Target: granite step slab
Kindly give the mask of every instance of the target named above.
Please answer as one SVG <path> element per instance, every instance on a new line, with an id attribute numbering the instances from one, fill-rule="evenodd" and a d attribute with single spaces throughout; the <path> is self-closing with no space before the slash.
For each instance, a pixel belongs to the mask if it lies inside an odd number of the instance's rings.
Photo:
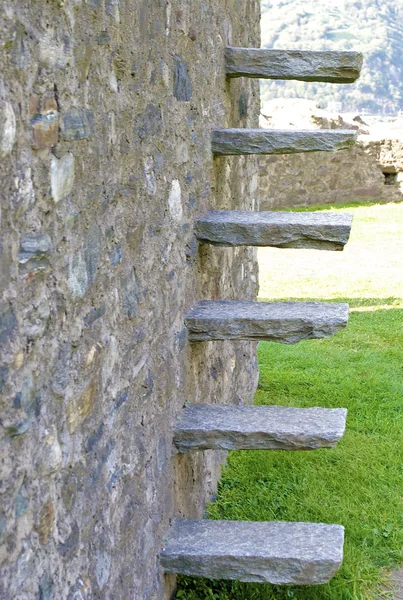
<path id="1" fill-rule="evenodd" d="M 290 50 L 279 50 L 256 48 L 226 47 L 225 52 L 225 61 L 226 75 L 231 78 L 240 77 L 257 78 L 279 80 L 296 80 L 308 82 L 325 82 L 341 84 L 347 84 L 352 83 L 360 77 L 363 61 L 363 56 L 360 52 L 348 51 L 312 51 Z"/>
<path id="2" fill-rule="evenodd" d="M 277 212 L 226 211 L 213 211 L 197 220 L 195 227 L 195 232 L 198 239 L 202 242 L 222 246 L 269 246 L 281 248 L 298 248 L 328 250 L 342 250 L 349 239 L 353 216 L 348 214 Z"/>
<path id="3" fill-rule="evenodd" d="M 250 582 L 303 585 L 322 584 L 328 582 L 341 566 L 343 558 L 344 530 L 343 526 L 309 523 L 219 521 L 175 519 L 159 556 L 161 566 L 168 573 L 175 573 L 217 579 L 228 579 Z"/>
<path id="4" fill-rule="evenodd" d="M 345 431 L 347 410 L 342 408 L 332 409 L 318 408 L 299 408 L 279 406 L 242 406 L 190 404 L 184 410 L 180 418 L 175 424 L 173 437 L 176 448 L 182 453 L 211 449 L 234 450 L 248 449 L 257 450 L 311 450 L 334 447 L 342 437 Z"/>
<path id="5" fill-rule="evenodd" d="M 288 344 L 292 344 L 307 339 L 315 339 L 329 337 L 347 325 L 349 306 L 343 303 L 338 304 L 314 302 L 265 302 L 243 301 L 224 301 L 202 301 L 196 304 L 185 317 L 185 324 L 187 328 L 189 341 L 236 340 L 265 340 Z"/>
<path id="6" fill-rule="evenodd" d="M 296 130 L 260 129 L 233 128 L 212 130 L 212 152 L 216 155 L 249 155 L 253 154 L 264 155 L 289 154 L 320 151 L 336 151 L 350 148 L 355 144 L 357 137 L 356 131 L 352 130 Z"/>

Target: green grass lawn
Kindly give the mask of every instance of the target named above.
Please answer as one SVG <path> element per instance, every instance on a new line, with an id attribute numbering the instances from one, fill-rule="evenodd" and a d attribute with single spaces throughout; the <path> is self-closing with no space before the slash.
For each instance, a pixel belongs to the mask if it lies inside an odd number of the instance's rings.
<path id="1" fill-rule="evenodd" d="M 189 600 L 359 600 L 392 597 L 383 586 L 387 570 L 403 561 L 403 204 L 374 205 L 331 208 L 332 213 L 344 210 L 354 214 L 352 237 L 344 252 L 262 249 L 259 253 L 261 287 L 260 296 L 262 300 L 308 299 L 349 302 L 351 309 L 349 327 L 331 339 L 308 341 L 292 346 L 264 342 L 259 345 L 260 384 L 255 399 L 256 404 L 308 407 L 344 407 L 348 409 L 347 432 L 336 448 L 308 452 L 246 451 L 230 453 L 219 487 L 217 500 L 207 508 L 212 519 L 307 521 L 343 524 L 346 529 L 345 556 L 343 567 L 327 585 L 307 587 L 283 587 L 261 584 L 242 584 L 238 582 L 220 582 L 180 577 L 177 597 Z"/>

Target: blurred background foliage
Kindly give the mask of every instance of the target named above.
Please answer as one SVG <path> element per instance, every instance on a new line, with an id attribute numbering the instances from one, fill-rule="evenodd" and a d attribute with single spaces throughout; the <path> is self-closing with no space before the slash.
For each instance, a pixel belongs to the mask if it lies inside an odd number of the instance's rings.
<path id="1" fill-rule="evenodd" d="M 334 50 L 355 50 L 363 52 L 365 56 L 364 68 L 361 78 L 353 85 L 337 85 L 317 83 L 261 81 L 262 103 L 273 98 L 305 98 L 317 101 L 321 108 L 332 108 L 332 103 L 343 103 L 333 109 L 338 112 L 360 112 L 367 114 L 394 115 L 403 109 L 403 0 L 262 0 L 262 46 L 268 48 L 285 49 Z"/>

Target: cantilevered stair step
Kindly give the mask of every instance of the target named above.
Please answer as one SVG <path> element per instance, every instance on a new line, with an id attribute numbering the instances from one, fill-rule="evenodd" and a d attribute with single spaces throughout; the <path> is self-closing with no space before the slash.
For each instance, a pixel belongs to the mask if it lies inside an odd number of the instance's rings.
<path id="1" fill-rule="evenodd" d="M 161 565 L 166 572 L 218 579 L 229 579 L 247 582 L 266 582 L 274 584 L 290 584 L 303 585 L 320 584 L 328 582 L 341 566 L 343 557 L 344 528 L 340 526 L 312 523 L 220 521 L 175 519 L 164 546 L 159 555 Z"/>
<path id="2" fill-rule="evenodd" d="M 289 344 L 296 343 L 305 339 L 322 338 L 331 336 L 348 324 L 348 304 L 336 304 L 313 302 L 274 302 L 270 303 L 247 301 L 201 301 L 193 307 L 185 317 L 185 321 L 188 331 L 188 340 L 193 341 L 232 340 L 265 340 Z"/>
<path id="3" fill-rule="evenodd" d="M 310 82 L 352 83 L 359 78 L 363 62 L 363 54 L 352 51 L 312 51 L 290 50 L 278 50 L 254 48 L 246 48 L 226 47 L 225 54 L 226 73 L 228 77 L 247 77 L 280 80 L 296 80 Z"/>
<path id="4" fill-rule="evenodd" d="M 238 450 L 244 449 L 269 450 L 314 450 L 320 448 L 334 447 L 342 437 L 345 431 L 347 410 L 342 408 L 333 409 L 317 408 L 299 408 L 279 406 L 244 406 L 191 404 L 186 407 L 174 428 L 174 442 L 179 452 L 184 453 L 209 449 Z"/>
<path id="5" fill-rule="evenodd" d="M 342 250 L 349 238 L 353 216 L 348 214 L 312 213 L 270 212 L 235 211 L 213 211 L 202 217 L 196 222 L 195 231 L 197 237 L 200 241 L 214 245 L 227 246 L 271 246 L 281 248 L 302 248 L 326 250 Z"/>
<path id="6" fill-rule="evenodd" d="M 320 151 L 336 151 L 352 147 L 356 141 L 357 133 L 353 130 L 288 130 L 235 128 L 237 129 L 220 129 L 212 131 L 212 151 L 215 155 L 286 154 Z"/>

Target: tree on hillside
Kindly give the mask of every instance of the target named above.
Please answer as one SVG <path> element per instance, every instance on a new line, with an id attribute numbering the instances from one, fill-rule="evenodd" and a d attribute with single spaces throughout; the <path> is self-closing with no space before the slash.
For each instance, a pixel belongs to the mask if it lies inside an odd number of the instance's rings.
<path id="1" fill-rule="evenodd" d="M 395 113 L 403 108 L 403 2 L 399 0 L 330 0 L 262 0 L 262 41 L 264 47 L 283 49 L 342 50 L 354 49 L 364 53 L 365 61 L 361 79 L 353 85 L 334 86 L 330 84 L 314 84 L 298 82 L 282 82 L 266 81 L 262 83 L 262 101 L 278 97 L 301 97 L 318 100 L 323 105 L 331 101 L 342 102 L 344 111 L 369 110 L 376 113 Z"/>

